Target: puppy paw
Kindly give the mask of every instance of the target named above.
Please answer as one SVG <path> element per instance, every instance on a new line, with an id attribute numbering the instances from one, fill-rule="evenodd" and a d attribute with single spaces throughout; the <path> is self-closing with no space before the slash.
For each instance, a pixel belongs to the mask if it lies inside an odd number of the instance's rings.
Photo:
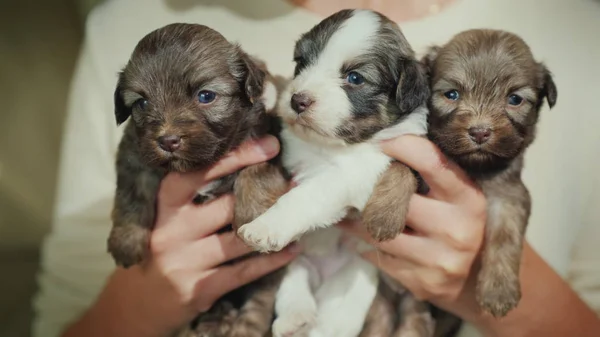
<path id="1" fill-rule="evenodd" d="M 283 316 L 278 317 L 274 322 L 272 327 L 273 337 L 300 337 L 307 336 L 309 331 L 316 324 L 316 303 L 315 306 L 302 309 L 297 308 Z"/>
<path id="2" fill-rule="evenodd" d="M 505 278 L 496 278 L 498 277 L 484 280 L 479 279 L 476 295 L 477 302 L 484 311 L 495 317 L 504 317 L 509 312 L 517 306 L 521 298 L 520 284 L 517 278 L 515 277 L 509 280 Z"/>
<path id="3" fill-rule="evenodd" d="M 149 249 L 149 240 L 150 230 L 146 228 L 136 225 L 127 225 L 123 226 L 116 226 L 112 228 L 108 240 L 108 251 L 113 257 L 117 265 L 122 267 L 127 268 L 140 263 L 147 257 Z"/>
<path id="4" fill-rule="evenodd" d="M 392 226 L 384 226 L 386 227 L 368 225 L 366 226 L 368 232 L 375 241 L 380 242 L 386 241 L 394 239 L 397 235 L 401 233 L 404 227 L 403 223 L 399 224 L 396 224 Z"/>
<path id="5" fill-rule="evenodd" d="M 242 226 L 238 230 L 238 235 L 244 242 L 255 250 L 263 253 L 280 251 L 288 245 L 293 239 L 288 237 L 285 233 L 280 230 L 281 226 L 273 226 L 256 220 Z"/>

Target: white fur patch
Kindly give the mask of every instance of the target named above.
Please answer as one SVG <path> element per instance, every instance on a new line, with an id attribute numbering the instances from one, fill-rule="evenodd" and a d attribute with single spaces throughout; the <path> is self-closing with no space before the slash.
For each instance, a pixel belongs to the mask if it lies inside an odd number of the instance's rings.
<path id="1" fill-rule="evenodd" d="M 273 109 L 274 109 L 277 101 L 277 90 L 275 86 L 272 82 L 267 80 L 264 87 L 262 98 L 264 104 L 267 112 Z"/>
<path id="2" fill-rule="evenodd" d="M 252 222 L 241 227 L 240 233 L 247 243 L 260 251 L 279 250 L 308 231 L 332 225 L 342 219 L 346 214 L 348 207 L 356 207 L 359 211 L 363 209 L 380 175 L 389 165 L 391 159 L 381 152 L 377 144 L 365 143 L 342 147 L 325 147 L 318 143 L 310 143 L 300 138 L 284 126 L 281 136 L 285 150 L 283 154 L 284 166 L 293 173 L 299 185 L 284 195 L 268 210 Z"/>
<path id="3" fill-rule="evenodd" d="M 239 233 L 245 241 L 261 251 L 280 250 L 290 242 L 299 238 L 305 248 L 304 254 L 313 265 L 309 267 L 294 266 L 304 271 L 287 273 L 276 299 L 278 320 L 274 326 L 276 337 L 314 325 L 308 336 L 358 336 L 377 289 L 377 269 L 340 245 L 340 231 L 336 228 L 330 228 L 303 236 L 307 232 L 320 228 L 328 227 L 342 219 L 346 215 L 348 207 L 363 209 L 380 175 L 389 165 L 390 159 L 379 150 L 377 144 L 366 143 L 347 146 L 329 147 L 305 141 L 284 126 L 281 135 L 285 150 L 283 154 L 284 166 L 292 171 L 299 184 L 279 199 L 273 207 L 252 222 L 241 227 Z M 314 294 L 309 291 L 311 278 L 319 280 Z M 332 274 L 323 272 L 332 268 L 340 269 Z M 340 266 L 336 262 L 343 261 Z"/>
<path id="4" fill-rule="evenodd" d="M 345 62 L 359 56 L 371 48 L 380 25 L 380 18 L 371 11 L 356 10 L 352 16 L 344 22 L 341 26 L 331 37 L 315 63 L 304 69 L 290 84 L 282 94 L 280 112 L 284 120 L 297 119 L 297 115 L 290 105 L 290 101 L 293 94 L 303 92 L 307 93 L 315 101 L 305 114 L 309 114 L 313 124 L 317 125 L 326 134 L 333 135 L 335 131 L 343 122 L 351 117 L 351 105 L 345 92 L 342 87 L 346 80 L 340 77 L 340 70 Z"/>

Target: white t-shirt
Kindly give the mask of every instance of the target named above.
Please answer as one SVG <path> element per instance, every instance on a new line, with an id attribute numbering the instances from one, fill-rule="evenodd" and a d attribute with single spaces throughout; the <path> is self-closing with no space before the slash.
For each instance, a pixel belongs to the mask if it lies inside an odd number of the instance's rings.
<path id="1" fill-rule="evenodd" d="M 43 244 L 42 267 L 39 276 L 40 290 L 33 303 L 37 314 L 34 324 L 34 337 L 54 337 L 86 310 L 98 294 L 115 265 L 106 251 L 106 239 L 111 225 L 109 217 L 116 181 L 114 164 L 117 145 L 122 131 L 115 125 L 112 97 L 119 71 L 125 64 L 138 40 L 152 30 L 173 22 L 201 23 L 220 31 L 228 40 L 239 42 L 246 51 L 265 60 L 273 73 L 289 76 L 293 72 L 292 51 L 298 37 L 322 19 L 283 0 L 225 1 L 201 1 L 116 0 L 106 2 L 92 12 L 88 20 L 85 41 L 73 80 L 61 160 L 58 197 L 52 231 Z M 600 180 L 596 179 L 600 163 L 600 139 L 597 97 L 600 93 L 600 67 L 596 64 L 600 58 L 600 6 L 588 0 L 545 0 L 543 5 L 532 1 L 508 0 L 461 0 L 439 15 L 401 25 L 404 33 L 417 52 L 421 53 L 431 44 L 442 43 L 461 30 L 486 27 L 509 30 L 520 35 L 528 42 L 537 58 L 545 63 L 554 74 L 559 94 L 556 109 L 542 111 L 537 140 L 528 152 L 524 179 L 532 194 L 534 203 L 527 238 L 543 257 L 564 277 L 572 265 L 570 280 L 586 301 L 600 311 L 600 248 L 591 238 L 600 236 Z M 467 326 L 460 336 L 478 336 Z M 570 264 L 570 251 L 575 246 L 574 262 Z M 574 246 L 578 232 L 581 238 Z"/>

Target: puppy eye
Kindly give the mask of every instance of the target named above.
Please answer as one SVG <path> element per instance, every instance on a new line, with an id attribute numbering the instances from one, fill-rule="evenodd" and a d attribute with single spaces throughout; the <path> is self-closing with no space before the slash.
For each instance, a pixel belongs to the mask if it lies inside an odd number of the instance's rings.
<path id="1" fill-rule="evenodd" d="M 364 83 L 364 79 L 363 76 L 356 72 L 353 71 L 347 74 L 346 80 L 347 82 L 353 85 L 359 85 Z"/>
<path id="2" fill-rule="evenodd" d="M 448 91 L 443 94 L 447 99 L 454 101 L 458 100 L 460 97 L 459 93 L 457 90 L 453 89 Z"/>
<path id="3" fill-rule="evenodd" d="M 134 107 L 142 111 L 143 111 L 147 108 L 148 104 L 148 102 L 146 99 L 140 98 L 133 103 L 133 107 Z"/>
<path id="4" fill-rule="evenodd" d="M 207 104 L 213 102 L 216 97 L 216 93 L 215 93 L 211 91 L 203 90 L 198 93 L 198 101 L 203 104 Z"/>
<path id="5" fill-rule="evenodd" d="M 511 94 L 508 99 L 508 103 L 513 106 L 520 106 L 524 99 L 520 96 L 515 94 Z"/>

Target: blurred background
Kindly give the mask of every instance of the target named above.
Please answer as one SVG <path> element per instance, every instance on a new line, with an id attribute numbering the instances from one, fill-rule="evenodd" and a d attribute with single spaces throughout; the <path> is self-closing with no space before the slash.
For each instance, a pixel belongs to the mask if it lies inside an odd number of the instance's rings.
<path id="1" fill-rule="evenodd" d="M 38 246 L 50 227 L 54 199 L 61 138 L 64 120 L 68 88 L 82 38 L 86 15 L 93 6 L 102 0 L 0 0 L 0 101 L 2 105 L 0 115 L 0 276 L 0 337 L 28 336 L 31 313 L 31 296 L 35 289 L 35 273 L 38 266 Z"/>
<path id="2" fill-rule="evenodd" d="M 0 0 L 0 125 L 0 337 L 15 337 L 28 336 L 31 317 L 31 297 L 35 290 L 35 274 L 38 267 L 38 252 L 40 243 L 50 227 L 56 189 L 56 178 L 69 84 L 84 33 L 85 19 L 91 8 L 103 0 Z M 531 14 L 556 16 L 555 24 L 570 26 L 587 25 L 589 21 L 578 22 L 579 14 L 559 13 L 541 13 L 547 9 L 544 0 L 524 0 L 523 2 L 536 2 L 540 12 Z M 590 45 L 598 51 L 600 31 L 590 31 L 579 37 L 577 53 L 583 53 Z M 532 44 L 550 43 L 549 41 L 527 40 Z M 565 82 L 558 81 L 560 94 Z M 588 87 L 591 83 L 578 83 Z M 556 45 L 557 52 L 563 47 Z M 597 0 L 586 0 L 599 4 Z M 554 136 L 547 135 L 548 140 Z M 586 29 L 575 29 L 580 32 Z M 562 0 L 566 3 L 572 0 Z"/>

